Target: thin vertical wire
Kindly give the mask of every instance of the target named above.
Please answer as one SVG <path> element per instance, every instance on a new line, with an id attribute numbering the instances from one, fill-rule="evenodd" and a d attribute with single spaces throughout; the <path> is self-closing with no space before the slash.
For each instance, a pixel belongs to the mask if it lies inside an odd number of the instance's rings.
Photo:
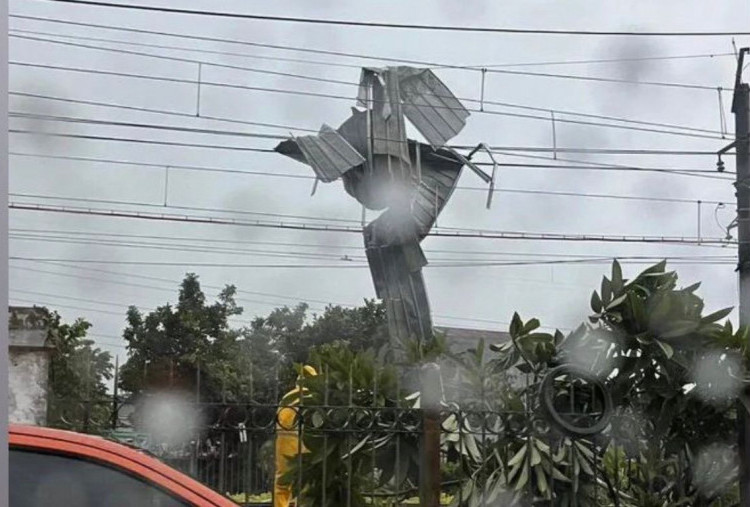
<path id="1" fill-rule="evenodd" d="M 481 71 L 481 82 L 480 105 L 480 111 L 483 112 L 484 110 L 484 106 L 485 86 L 485 82 L 486 78 L 487 68 L 482 68 Z"/>
<path id="2" fill-rule="evenodd" d="M 201 88 L 202 63 L 198 61 L 198 73 L 197 86 L 196 109 L 196 116 L 198 117 L 200 116 Z"/>
<path id="3" fill-rule="evenodd" d="M 218 489 L 223 492 L 227 489 L 225 488 L 226 460 L 226 439 L 225 430 L 221 429 L 220 449 L 219 472 L 219 485 Z"/>
<path id="4" fill-rule="evenodd" d="M 279 410 L 280 406 L 279 394 L 278 390 L 279 384 L 279 373 L 278 364 L 274 364 L 274 369 L 273 398 L 275 407 L 270 410 L 275 410 L 274 415 L 274 426 L 275 440 L 279 437 L 278 433 L 280 418 Z M 273 462 L 271 477 L 273 482 L 274 487 L 271 488 L 271 501 L 275 506 L 275 483 L 277 471 L 276 466 L 276 458 Z"/>
<path id="5" fill-rule="evenodd" d="M 720 120 L 720 128 L 721 138 L 725 139 L 727 131 L 728 131 L 727 126 L 725 111 L 723 101 L 723 89 L 720 85 L 718 88 L 717 86 L 718 97 L 718 101 Z"/>
<path id="6" fill-rule="evenodd" d="M 483 471 L 481 485 L 482 489 L 481 494 L 481 505 L 486 507 L 486 496 L 487 486 L 486 481 L 487 475 L 485 471 L 486 455 L 486 404 L 484 371 L 483 367 L 480 371 L 480 388 L 481 408 L 482 412 L 480 413 L 481 419 L 481 436 L 482 448 L 481 455 Z"/>
<path id="7" fill-rule="evenodd" d="M 165 173 L 164 194 L 164 207 L 168 207 L 168 194 L 169 176 L 169 172 L 170 166 L 165 166 Z"/>
<path id="8" fill-rule="evenodd" d="M 352 496 L 351 492 L 352 486 L 352 458 L 351 435 L 349 431 L 347 431 L 347 452 L 348 456 L 347 461 L 347 484 L 346 501 L 347 507 L 351 507 Z M 353 405 L 353 365 L 350 365 L 349 372 L 349 382 L 348 405 L 351 409 Z M 348 423 L 348 416 L 347 421 Z"/>
<path id="9" fill-rule="evenodd" d="M 303 464 L 302 459 L 304 413 L 303 415 L 304 395 L 303 379 L 299 379 L 299 402 L 297 406 L 297 413 L 296 418 L 298 439 L 297 437 L 297 465 L 298 470 L 297 477 L 297 491 L 295 504 L 298 505 L 300 501 L 303 483 Z M 304 377 L 301 373 L 300 377 Z"/>
<path id="10" fill-rule="evenodd" d="M 378 368 L 376 367 L 373 371 L 373 393 L 371 407 L 372 405 L 372 412 L 370 417 L 364 420 L 374 422 L 376 417 L 378 389 Z M 370 436 L 372 444 L 371 445 L 371 463 L 372 483 L 372 487 L 374 487 L 377 481 L 376 472 L 376 458 L 375 435 L 371 434 Z M 368 431 L 375 432 L 375 424 L 372 424 L 372 427 Z"/>
<path id="11" fill-rule="evenodd" d="M 697 204 L 697 233 L 698 243 L 700 244 L 702 238 L 701 231 L 701 209 L 702 201 L 698 199 Z"/>
<path id="12" fill-rule="evenodd" d="M 329 402 L 329 366 L 326 364 L 323 371 L 324 377 L 324 398 L 323 402 L 324 406 L 323 437 L 322 486 L 322 506 L 327 507 L 327 471 L 328 453 L 327 449 L 328 445 L 328 438 L 326 425 L 327 413 Z"/>
<path id="13" fill-rule="evenodd" d="M 553 159 L 555 160 L 557 159 L 557 155 L 556 128 L 555 113 L 554 111 L 550 111 L 551 117 L 552 134 L 553 142 Z"/>
<path id="14" fill-rule="evenodd" d="M 396 446 L 395 453 L 396 457 L 395 464 L 394 489 L 397 496 L 401 486 L 400 478 L 401 472 L 400 467 L 401 463 L 400 450 L 400 442 L 401 436 L 398 425 L 401 417 L 401 381 L 400 374 L 397 374 L 396 379 L 396 405 L 395 416 L 393 424 L 395 425 L 392 430 L 394 432 L 396 439 Z"/>

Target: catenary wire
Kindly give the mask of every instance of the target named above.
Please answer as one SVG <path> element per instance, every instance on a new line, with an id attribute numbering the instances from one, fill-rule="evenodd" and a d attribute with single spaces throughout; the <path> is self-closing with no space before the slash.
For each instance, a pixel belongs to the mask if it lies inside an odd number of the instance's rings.
<path id="1" fill-rule="evenodd" d="M 310 97 L 352 101 L 355 97 L 327 93 L 254 86 L 191 79 L 149 75 L 112 71 L 97 70 L 75 67 L 16 61 L 10 61 L 9 65 L 24 67 L 70 72 L 159 81 L 195 85 L 218 87 L 267 93 L 273 93 L 294 95 L 302 97 Z M 555 118 L 557 122 L 581 125 L 660 133 L 669 133 L 691 137 L 712 138 L 721 139 L 721 135 L 711 136 L 686 132 L 682 133 L 677 133 L 660 129 L 650 129 L 629 125 L 618 125 L 565 118 Z M 537 120 L 550 122 L 549 116 L 541 116 L 480 108 L 466 108 L 467 111 L 475 113 Z M 443 109 L 456 109 L 452 106 L 434 106 Z M 499 102 L 497 104 L 506 107 L 517 106 Z M 481 102 L 477 99 L 468 99 L 472 102 Z M 528 106 L 518 106 L 525 109 Z M 371 98 L 371 102 L 378 101 Z M 484 101 L 488 104 L 492 101 Z"/>
<path id="2" fill-rule="evenodd" d="M 102 51 L 107 51 L 182 62 L 258 73 L 283 76 L 341 85 L 358 86 L 358 83 L 305 74 L 283 72 L 202 60 L 184 58 L 96 46 L 86 45 L 48 39 L 11 35 L 13 37 L 36 41 L 70 45 L 76 47 Z M 551 108 L 546 108 L 496 101 L 484 98 L 459 98 L 460 101 L 500 106 L 510 108 L 548 113 L 552 110 L 557 114 L 615 121 L 640 125 L 648 125 L 688 131 L 715 134 L 711 136 L 695 134 L 691 137 L 714 138 L 721 138 L 729 133 L 719 131 L 666 123 L 637 120 L 606 115 L 601 115 Z M 52 36 L 73 38 L 92 39 L 97 41 L 124 44 L 142 45 L 144 44 L 100 38 L 92 38 L 51 34 L 47 34 Z M 677 135 L 687 135 L 687 132 L 675 132 L 650 129 L 645 131 L 652 131 L 658 133 Z M 190 50 L 172 46 L 150 45 L 144 45 L 173 49 Z M 609 124 L 601 124 L 602 127 L 619 128 L 618 126 Z M 535 117 L 540 120 L 549 121 L 549 118 L 541 117 Z M 28 33 L 39 33 L 37 32 L 24 32 Z M 564 117 L 560 121 L 565 122 Z"/>
<path id="3" fill-rule="evenodd" d="M 611 63 L 657 59 L 676 59 L 702 57 L 727 56 L 735 56 L 734 52 L 700 55 L 666 56 L 635 58 L 629 58 L 567 61 L 496 64 L 468 65 L 453 65 L 419 60 L 381 56 L 365 55 L 358 53 L 274 44 L 207 36 L 112 25 L 28 15 L 10 14 L 10 18 L 20 19 L 72 26 L 94 28 L 114 31 L 162 36 L 205 42 L 221 43 L 278 50 L 351 58 L 410 64 L 449 69 L 480 71 L 484 68 L 556 64 Z M 360 69 L 360 64 L 355 66 Z"/>
<path id="4" fill-rule="evenodd" d="M 187 170 L 236 174 L 245 174 L 251 176 L 262 176 L 297 179 L 314 180 L 316 176 L 262 171 L 232 169 L 174 164 L 143 163 L 104 158 L 29 153 L 10 151 L 10 156 L 74 161 L 148 167 L 162 169 L 166 168 Z M 539 189 L 517 189 L 496 187 L 492 192 L 501 193 L 511 193 L 577 197 L 615 199 L 660 202 L 669 202 L 695 204 L 699 201 L 703 203 L 716 204 L 724 204 L 726 200 L 716 200 L 701 198 L 686 198 L 622 195 L 616 194 L 537 190 Z M 595 170 L 597 166 L 565 166 L 546 164 L 498 164 L 502 167 L 552 169 L 586 169 Z M 456 190 L 488 192 L 487 187 L 473 187 L 457 185 Z"/>
<path id="5" fill-rule="evenodd" d="M 428 25 L 347 20 L 336 20 L 332 19 L 266 15 L 164 7 L 139 4 L 123 4 L 92 0 L 42 0 L 46 2 L 63 3 L 84 6 L 167 13 L 264 21 L 343 26 L 354 26 L 372 28 L 404 29 L 436 31 L 470 32 L 545 35 L 613 36 L 706 37 L 750 35 L 748 31 L 714 31 L 710 32 L 680 31 L 647 32 L 639 31 L 603 31 L 513 28 L 484 27 L 449 25 Z"/>
<path id="6" fill-rule="evenodd" d="M 59 206 L 52 206 L 30 203 L 21 203 L 11 202 L 8 208 L 18 210 L 116 218 L 123 218 L 141 220 L 204 224 L 245 227 L 253 227 L 318 232 L 361 234 L 361 227 L 320 224 L 274 222 L 255 220 L 253 221 L 201 216 L 171 215 L 146 212 L 132 212 L 108 209 L 79 208 Z M 550 233 L 536 233 L 474 229 L 457 229 L 453 230 L 433 229 L 427 236 L 458 238 L 532 240 L 547 241 L 577 241 L 651 243 L 703 245 L 723 245 L 736 243 L 720 238 L 702 238 L 655 236 L 613 235 L 593 235 Z"/>

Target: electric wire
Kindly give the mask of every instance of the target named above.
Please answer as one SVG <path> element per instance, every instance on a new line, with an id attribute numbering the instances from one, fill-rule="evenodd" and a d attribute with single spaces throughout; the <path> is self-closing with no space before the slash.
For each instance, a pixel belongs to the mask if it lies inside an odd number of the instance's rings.
<path id="1" fill-rule="evenodd" d="M 540 29 L 485 27 L 449 25 L 428 25 L 346 20 L 337 20 L 333 19 L 266 15 L 219 11 L 214 11 L 154 6 L 139 4 L 123 4 L 92 0 L 43 0 L 47 2 L 62 3 L 83 6 L 167 13 L 264 21 L 359 27 L 439 31 L 526 34 L 547 35 L 611 36 L 708 37 L 750 35 L 748 31 L 713 31 L 709 32 L 683 31 L 644 32 L 640 31 L 607 31 Z"/>
<path id="2" fill-rule="evenodd" d="M 107 209 L 82 208 L 11 202 L 8 208 L 17 210 L 117 218 L 122 218 L 160 222 L 193 223 L 198 224 L 265 228 L 320 232 L 362 234 L 362 228 L 354 226 L 300 223 L 291 223 L 198 216 L 160 214 L 142 211 L 127 211 Z M 559 233 L 536 233 L 463 228 L 448 230 L 444 228 L 434 228 L 426 236 L 458 238 L 532 240 L 545 241 L 575 241 L 651 243 L 700 245 L 724 245 L 736 243 L 720 238 L 698 238 L 657 236 L 565 234 Z"/>
<path id="3" fill-rule="evenodd" d="M 11 156 L 85 162 L 147 167 L 162 169 L 174 169 L 191 171 L 227 173 L 254 176 L 261 176 L 311 180 L 315 180 L 315 176 L 274 172 L 232 169 L 174 164 L 164 164 L 133 162 L 106 158 L 27 153 L 10 151 Z M 536 194 L 541 195 L 630 200 L 654 202 L 670 202 L 690 204 L 694 204 L 698 202 L 714 204 L 724 204 L 726 201 L 712 199 L 622 195 L 618 194 L 553 191 L 534 189 L 520 189 L 497 187 L 492 192 L 501 193 Z M 581 166 L 542 164 L 498 164 L 502 167 L 508 167 L 534 169 L 588 169 L 595 170 L 597 166 Z M 487 187 L 474 187 L 457 185 L 455 190 L 488 192 Z M 606 170 L 611 169 L 605 166 Z"/>
<path id="4" fill-rule="evenodd" d="M 131 78 L 185 84 L 207 86 L 252 91 L 266 93 L 272 93 L 337 100 L 353 101 L 355 97 L 351 96 L 301 90 L 295 90 L 235 84 L 223 82 L 218 82 L 161 76 L 157 76 L 123 72 L 88 69 L 75 67 L 16 61 L 10 61 L 9 65 L 32 68 L 127 78 Z M 558 122 L 581 125 L 668 134 L 714 139 L 721 139 L 720 133 L 716 135 L 705 135 L 686 132 L 682 133 L 669 131 L 662 129 L 652 129 L 627 125 L 618 125 L 565 118 L 555 118 Z M 549 116 L 542 116 L 494 110 L 490 110 L 486 108 L 464 108 L 468 111 L 474 113 L 528 119 L 550 122 Z M 514 107 L 526 108 L 527 106 L 510 105 L 500 102 L 496 103 L 505 107 Z M 456 108 L 451 106 L 434 106 L 443 109 L 451 110 Z M 472 102 L 481 102 L 477 99 L 463 99 Z M 485 101 L 487 105 L 493 101 Z"/>
<path id="5" fill-rule="evenodd" d="M 215 62 L 132 51 L 73 43 L 51 39 L 38 38 L 15 35 L 10 36 L 35 41 L 70 45 L 75 47 L 155 58 L 237 70 L 283 76 L 342 85 L 359 86 L 358 83 L 305 74 L 283 72 Z M 647 125 L 696 132 L 715 134 L 711 136 L 703 135 L 692 135 L 692 137 L 713 138 L 721 138 L 721 135 L 727 136 L 727 132 L 658 122 L 643 121 L 605 115 L 600 115 L 560 109 L 539 107 L 495 101 L 483 98 L 459 98 L 460 101 L 500 106 L 504 107 L 548 113 L 552 111 L 558 114 L 608 120 L 641 125 Z M 27 33 L 38 33 L 60 37 L 88 39 L 103 42 L 138 45 L 145 44 L 114 40 L 103 38 L 94 38 L 53 34 L 42 32 L 23 32 Z M 674 132 L 650 129 L 646 130 L 639 129 L 645 131 L 676 135 L 688 135 L 683 132 Z M 160 48 L 190 50 L 171 46 L 167 46 L 146 44 L 144 45 Z M 615 125 L 606 124 L 600 124 L 604 127 L 621 128 Z M 532 117 L 540 120 L 549 121 L 546 117 Z M 566 122 L 563 117 L 562 122 Z"/>

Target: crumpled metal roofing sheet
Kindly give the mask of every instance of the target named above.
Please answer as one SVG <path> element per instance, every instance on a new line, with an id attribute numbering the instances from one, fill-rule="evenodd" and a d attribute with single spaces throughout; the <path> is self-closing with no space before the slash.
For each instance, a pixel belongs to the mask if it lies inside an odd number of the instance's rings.
<path id="1" fill-rule="evenodd" d="M 302 136 L 295 139 L 307 162 L 313 169 L 319 179 L 324 182 L 331 182 L 336 180 L 348 170 L 365 162 L 364 157 L 356 150 L 335 130 L 327 125 L 323 125 L 318 135 Z"/>
<path id="2" fill-rule="evenodd" d="M 443 146 L 463 129 L 470 114 L 467 110 L 442 81 L 429 69 L 418 70 L 407 67 L 399 67 L 400 81 L 400 91 L 404 113 L 409 120 L 433 147 L 438 148 Z"/>

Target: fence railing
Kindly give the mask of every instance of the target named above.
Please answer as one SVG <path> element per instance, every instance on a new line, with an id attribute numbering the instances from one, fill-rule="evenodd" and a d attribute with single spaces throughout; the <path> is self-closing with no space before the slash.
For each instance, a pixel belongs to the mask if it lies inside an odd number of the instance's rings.
<path id="1" fill-rule="evenodd" d="M 271 505 L 279 492 L 296 497 L 304 507 L 345 506 L 455 505 L 476 507 L 523 505 L 636 507 L 666 491 L 668 484 L 696 474 L 696 459 L 682 452 L 661 457 L 649 448 L 648 435 L 638 429 L 638 417 L 613 408 L 606 392 L 597 393 L 594 384 L 575 388 L 577 380 L 559 384 L 561 372 L 553 372 L 547 387 L 542 381 L 535 387 L 537 395 L 516 409 L 485 408 L 490 404 L 449 404 L 422 394 L 420 399 L 383 406 L 187 403 L 182 408 L 192 416 L 178 421 L 180 439 L 170 439 L 170 431 L 138 433 L 130 429 L 144 407 L 130 399 L 82 400 L 56 400 L 50 425 L 106 435 L 139 447 L 243 505 Z M 731 451 L 712 456 L 705 477 L 725 485 L 737 473 Z M 735 505 L 720 487 L 711 505 Z M 658 505 L 671 505 L 669 497 Z"/>

